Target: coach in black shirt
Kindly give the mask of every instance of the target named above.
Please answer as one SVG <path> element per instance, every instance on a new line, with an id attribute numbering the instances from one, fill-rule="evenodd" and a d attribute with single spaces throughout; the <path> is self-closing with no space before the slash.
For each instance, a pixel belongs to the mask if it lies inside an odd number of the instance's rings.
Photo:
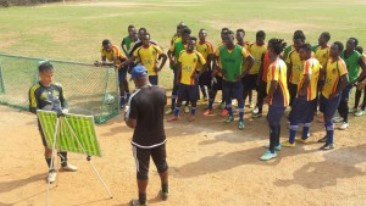
<path id="1" fill-rule="evenodd" d="M 148 76 L 146 68 L 140 65 L 138 65 L 132 69 L 131 76 L 137 89 L 130 97 L 128 106 L 126 107 L 125 120 L 128 127 L 134 128 L 134 132 L 132 141 L 133 153 L 137 169 L 137 178 L 139 194 L 139 200 L 131 200 L 130 205 L 135 206 L 139 206 L 146 205 L 146 189 L 148 182 L 148 175 L 150 156 L 151 156 L 156 166 L 161 178 L 162 186 L 161 196 L 163 200 L 166 200 L 168 196 L 168 166 L 166 160 L 166 137 L 164 129 L 164 110 L 167 100 L 164 89 L 150 84 L 148 80 Z"/>

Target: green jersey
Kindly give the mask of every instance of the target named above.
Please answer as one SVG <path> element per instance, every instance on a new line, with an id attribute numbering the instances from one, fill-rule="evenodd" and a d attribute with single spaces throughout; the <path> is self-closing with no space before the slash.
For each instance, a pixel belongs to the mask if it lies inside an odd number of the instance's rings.
<path id="1" fill-rule="evenodd" d="M 125 36 L 127 37 L 124 37 L 122 41 L 122 45 L 126 45 L 127 51 L 130 50 L 131 45 L 132 41 L 131 37 L 129 36 Z"/>
<path id="2" fill-rule="evenodd" d="M 217 55 L 219 58 L 222 65 L 222 70 L 224 70 L 224 79 L 227 81 L 233 82 L 237 81 L 236 79 L 237 75 L 241 75 L 243 71 L 243 57 L 247 57 L 249 55 L 246 49 L 244 49 L 240 46 L 239 45 L 235 45 L 233 49 L 231 51 L 226 48 L 228 47 L 224 46 L 218 49 L 219 53 Z"/>
<path id="3" fill-rule="evenodd" d="M 355 81 L 358 77 L 360 69 L 359 61 L 361 57 L 361 55 L 358 51 L 354 51 L 351 55 L 346 58 L 345 56 L 345 52 L 342 53 L 341 56 L 344 60 L 346 64 L 348 72 L 349 78 L 349 80 L 351 83 Z"/>

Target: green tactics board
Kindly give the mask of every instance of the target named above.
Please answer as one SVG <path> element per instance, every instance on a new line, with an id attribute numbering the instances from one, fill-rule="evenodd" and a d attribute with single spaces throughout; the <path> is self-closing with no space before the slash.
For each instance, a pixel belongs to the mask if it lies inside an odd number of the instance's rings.
<path id="1" fill-rule="evenodd" d="M 56 140 L 55 149 L 65 151 L 85 154 L 91 156 L 101 156 L 101 152 L 97 138 L 95 130 L 94 119 L 92 116 L 87 116 L 71 114 L 66 114 L 63 116 L 59 117 L 59 121 L 58 126 Z M 58 118 L 56 112 L 39 110 L 38 109 L 37 113 L 41 126 L 45 136 L 48 147 L 52 148 L 54 144 L 54 136 L 56 127 L 57 119 Z"/>

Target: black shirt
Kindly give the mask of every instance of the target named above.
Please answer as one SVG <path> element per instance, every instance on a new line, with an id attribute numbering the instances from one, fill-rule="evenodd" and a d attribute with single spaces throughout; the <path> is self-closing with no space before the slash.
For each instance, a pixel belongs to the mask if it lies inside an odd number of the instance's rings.
<path id="1" fill-rule="evenodd" d="M 136 128 L 135 126 L 132 142 L 132 144 L 136 146 L 144 149 L 148 149 L 156 147 L 161 145 L 166 142 L 166 137 L 164 129 L 164 108 L 167 102 L 167 98 L 165 94 L 165 90 L 157 86 L 146 85 L 131 95 L 129 102 L 129 109 L 126 114 L 127 118 L 132 119 L 136 119 L 137 123 Z"/>
<path id="2" fill-rule="evenodd" d="M 36 113 L 36 110 L 39 109 L 50 111 L 61 112 L 63 108 L 67 108 L 67 103 L 64 97 L 62 86 L 59 84 L 52 84 L 48 87 L 43 86 L 40 82 L 31 87 L 29 91 L 29 110 L 34 113 Z"/>

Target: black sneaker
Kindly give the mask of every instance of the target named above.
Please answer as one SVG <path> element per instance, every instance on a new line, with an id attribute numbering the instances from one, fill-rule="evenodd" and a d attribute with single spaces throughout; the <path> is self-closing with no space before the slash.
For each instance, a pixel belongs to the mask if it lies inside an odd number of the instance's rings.
<path id="1" fill-rule="evenodd" d="M 169 193 L 167 192 L 160 191 L 160 195 L 162 200 L 165 201 L 168 199 Z"/>
<path id="2" fill-rule="evenodd" d="M 327 139 L 326 135 L 325 137 L 322 138 L 317 141 L 319 143 L 325 143 Z"/>
<path id="3" fill-rule="evenodd" d="M 147 203 L 143 204 L 140 203 L 139 200 L 136 200 L 134 199 L 130 201 L 129 205 L 132 206 L 147 206 Z"/>
<path id="4" fill-rule="evenodd" d="M 332 144 L 326 144 L 324 145 L 320 148 L 320 149 L 325 151 L 334 149 L 334 145 Z"/>

